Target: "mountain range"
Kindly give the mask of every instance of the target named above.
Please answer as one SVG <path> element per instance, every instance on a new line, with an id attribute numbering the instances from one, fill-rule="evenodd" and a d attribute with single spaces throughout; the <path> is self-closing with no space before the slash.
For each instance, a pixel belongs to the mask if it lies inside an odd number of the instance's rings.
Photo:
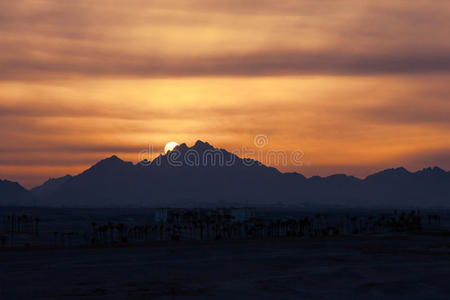
<path id="1" fill-rule="evenodd" d="M 28 191 L 17 183 L 4 180 L 0 181 L 0 206 L 93 207 L 163 207 L 266 206 L 299 207 L 321 205 L 340 207 L 450 207 L 450 173 L 437 167 L 424 169 L 416 172 L 410 172 L 404 168 L 388 169 L 362 179 L 341 174 L 324 177 L 315 176 L 307 178 L 298 173 L 284 173 L 253 160 L 241 158 L 223 149 L 218 149 L 205 142 L 197 141 L 191 148 L 182 143 L 172 151 L 159 156 L 152 161 L 145 160 L 136 164 L 126 162 L 115 156 L 102 160 L 80 174 L 74 176 L 68 175 L 54 179 L 50 179 L 41 185 Z"/>

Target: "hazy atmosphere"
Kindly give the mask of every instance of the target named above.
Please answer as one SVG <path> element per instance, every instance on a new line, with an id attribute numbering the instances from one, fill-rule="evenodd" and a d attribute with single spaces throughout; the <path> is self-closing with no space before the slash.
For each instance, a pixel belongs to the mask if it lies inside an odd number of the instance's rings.
<path id="1" fill-rule="evenodd" d="M 192 145 L 198 138 L 219 147 L 233 150 L 244 146 L 253 147 L 253 136 L 263 134 L 269 138 L 264 150 L 304 151 L 303 164 L 276 166 L 283 170 L 297 171 L 307 176 L 346 173 L 361 177 L 389 167 L 403 166 L 412 171 L 436 165 L 448 170 L 450 166 L 450 86 L 450 3 L 446 1 L 260 1 L 198 1 L 176 0 L 154 1 L 0 1 L 0 177 L 16 181 L 28 188 L 39 185 L 48 178 L 79 173 L 100 159 L 116 154 L 123 159 L 138 163 L 140 151 L 152 145 L 157 155 L 169 140 Z"/>
<path id="2" fill-rule="evenodd" d="M 409 299 L 445 300 L 450 299 L 450 0 L 131 0 L 0 0 L 0 300 L 28 300 L 259 299 L 342 299 L 386 300 Z"/>

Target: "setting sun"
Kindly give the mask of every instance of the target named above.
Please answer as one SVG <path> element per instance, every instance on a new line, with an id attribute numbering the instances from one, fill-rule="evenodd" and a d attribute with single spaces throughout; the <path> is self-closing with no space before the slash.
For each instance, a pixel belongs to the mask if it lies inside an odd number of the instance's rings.
<path id="1" fill-rule="evenodd" d="M 173 142 L 169 142 L 165 145 L 164 152 L 165 153 L 169 152 L 167 151 L 172 151 L 175 147 L 179 145 L 178 143 L 171 141 Z"/>

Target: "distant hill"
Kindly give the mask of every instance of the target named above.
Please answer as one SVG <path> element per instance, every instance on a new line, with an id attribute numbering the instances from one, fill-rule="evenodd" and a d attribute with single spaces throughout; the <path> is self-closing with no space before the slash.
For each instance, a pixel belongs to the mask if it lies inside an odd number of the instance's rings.
<path id="1" fill-rule="evenodd" d="M 341 174 L 324 177 L 315 176 L 308 179 L 297 173 L 284 173 L 253 160 L 243 159 L 223 149 L 218 149 L 205 142 L 197 141 L 192 147 L 182 144 L 166 155 L 161 155 L 151 162 L 143 161 L 137 164 L 126 162 L 115 156 L 104 159 L 78 175 L 51 179 L 42 185 L 31 190 L 39 205 L 48 206 L 83 207 L 120 207 L 203 206 L 312 206 L 316 205 L 366 207 L 450 207 L 450 173 L 436 167 L 426 169 L 413 173 L 403 168 L 385 170 L 362 179 Z"/>
<path id="2" fill-rule="evenodd" d="M 0 206 L 30 206 L 34 205 L 33 197 L 32 197 L 31 193 L 24 188 L 16 182 L 5 180 L 0 180 Z"/>
<path id="3" fill-rule="evenodd" d="M 35 196 L 39 198 L 45 198 L 50 196 L 63 184 L 72 178 L 72 176 L 70 175 L 65 175 L 65 176 L 58 178 L 49 178 L 45 183 L 40 186 L 31 189 L 31 193 Z"/>

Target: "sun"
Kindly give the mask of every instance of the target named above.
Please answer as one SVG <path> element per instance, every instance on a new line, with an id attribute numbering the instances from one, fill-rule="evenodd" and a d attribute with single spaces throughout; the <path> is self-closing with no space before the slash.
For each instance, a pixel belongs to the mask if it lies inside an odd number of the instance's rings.
<path id="1" fill-rule="evenodd" d="M 172 151 L 175 147 L 179 145 L 178 143 L 171 141 L 173 142 L 169 142 L 165 145 L 164 152 L 165 153 L 169 152 L 167 151 Z"/>

